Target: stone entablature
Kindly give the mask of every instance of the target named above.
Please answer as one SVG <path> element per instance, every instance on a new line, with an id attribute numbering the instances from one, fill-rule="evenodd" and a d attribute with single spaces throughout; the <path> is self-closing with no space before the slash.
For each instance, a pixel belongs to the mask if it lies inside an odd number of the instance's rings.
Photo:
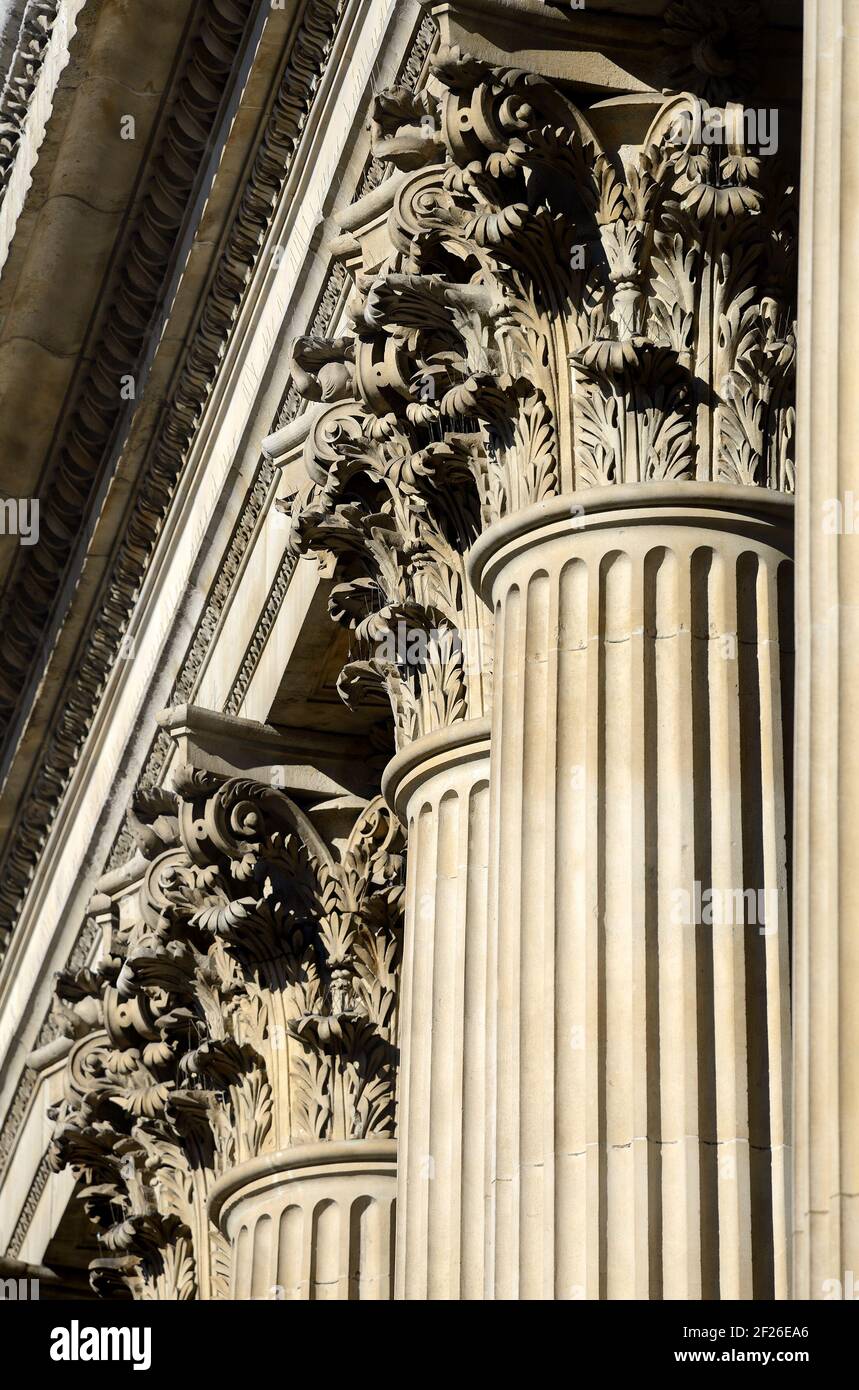
<path id="1" fill-rule="evenodd" d="M 287 352 L 280 353 L 271 378 L 266 365 L 274 335 L 312 326 L 321 332 L 338 309 L 341 270 L 316 253 L 299 200 L 275 196 L 284 181 L 316 205 L 327 197 L 333 170 L 313 155 L 322 128 L 326 130 L 326 149 L 344 140 L 350 187 L 371 187 L 380 173 L 353 109 L 379 56 L 378 33 L 385 29 L 384 72 L 413 83 L 420 74 L 433 28 L 414 7 L 374 2 L 368 18 L 361 4 L 310 6 L 306 25 L 289 27 L 289 16 L 273 10 L 273 17 L 298 44 L 294 51 L 278 45 L 276 25 L 262 49 L 266 67 L 287 62 L 269 120 L 233 123 L 258 153 L 247 195 L 237 207 L 233 233 L 248 253 L 238 277 L 233 258 L 221 258 L 213 314 L 206 310 L 198 324 L 207 352 L 189 344 L 202 393 L 213 396 L 204 415 L 184 414 L 193 443 L 176 506 L 160 530 L 156 571 L 142 597 L 137 594 L 134 636 L 97 707 L 88 705 L 89 688 L 75 690 L 75 717 L 91 736 L 38 870 L 5 971 L 0 1046 L 4 1054 L 0 1170 L 11 1161 L 14 1173 L 3 1177 L 8 1229 L 14 1231 L 15 1252 L 28 1258 L 63 1210 L 66 1185 L 50 1178 L 30 1150 L 31 1112 L 43 1110 L 45 1093 L 24 1063 L 29 1048 L 41 1049 L 56 1032 L 47 1016 L 52 973 L 72 957 L 75 969 L 89 960 L 95 928 L 85 909 L 101 864 L 120 873 L 135 845 L 122 816 L 133 777 L 148 787 L 166 781 L 172 740 L 154 717 L 159 708 L 197 698 L 212 710 L 251 708 L 263 719 L 278 685 L 272 654 L 280 661 L 300 637 L 304 620 L 292 581 L 295 561 L 283 552 L 285 527 L 270 515 L 275 468 L 259 455 L 259 440 L 304 407 L 290 387 Z M 305 728 L 306 746 L 297 751 L 315 790 L 337 796 L 335 765 L 347 756 L 354 772 L 339 788 L 371 795 L 386 755 L 375 745 L 355 763 L 353 741 L 341 732 L 339 749 L 325 747 L 315 768 L 317 737 Z M 308 108 L 305 98 L 317 88 L 322 117 L 302 134 Z M 217 323 L 237 326 L 229 353 L 213 330 Z M 299 580 L 300 598 L 313 587 L 312 566 L 302 566 L 310 581 Z M 329 22 L 342 21 L 336 46 L 331 51 Z M 223 174 L 233 187 L 238 163 L 231 157 Z M 236 457 L 235 438 L 244 428 L 242 463 Z M 194 295 L 194 276 L 183 275 L 183 289 Z M 229 283 L 241 303 L 223 298 Z M 246 389 L 265 378 L 265 392 Z M 28 1172 L 35 1186 L 26 1203 Z M 136 442 L 128 463 L 140 461 Z M 236 376 L 246 388 L 233 391 Z"/>

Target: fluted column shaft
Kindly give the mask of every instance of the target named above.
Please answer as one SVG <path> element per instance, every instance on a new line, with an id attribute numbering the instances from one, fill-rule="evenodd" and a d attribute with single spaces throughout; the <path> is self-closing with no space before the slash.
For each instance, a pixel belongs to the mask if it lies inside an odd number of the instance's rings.
<path id="1" fill-rule="evenodd" d="M 475 719 L 425 737 L 396 757 L 387 770 L 382 787 L 408 829 L 408 857 L 400 1035 L 401 1041 L 398 1141 L 398 1219 L 395 1296 L 400 1299 L 482 1299 L 485 1291 L 484 1237 L 486 1198 L 486 894 L 489 782 L 489 722 Z"/>
<path id="2" fill-rule="evenodd" d="M 859 287 L 859 151 L 854 137 L 859 113 L 859 12 L 846 0 L 807 0 L 804 17 L 803 168 L 800 234 L 800 311 L 797 408 L 798 435 L 797 548 L 797 744 L 794 993 L 794 1105 L 796 1144 L 794 1204 L 794 1296 L 800 1299 L 854 1297 L 859 1277 L 859 995 L 859 762 L 855 714 L 859 669 L 859 398 L 856 388 Z"/>
<path id="3" fill-rule="evenodd" d="M 489 858 L 490 898 L 487 955 L 487 1099 L 492 1125 L 489 1141 L 488 1295 L 497 1298 L 744 1298 L 786 1296 L 785 1100 L 788 1052 L 788 927 L 783 695 L 790 642 L 790 502 L 761 490 L 686 483 L 596 489 L 579 495 L 582 511 L 559 498 L 498 524 L 475 546 L 472 576 L 495 611 L 496 635 Z"/>
<path id="4" fill-rule="evenodd" d="M 211 1189 L 209 1213 L 231 1244 L 230 1295 L 235 1300 L 386 1300 L 391 1298 L 396 1174 L 396 1143 L 392 1140 L 358 1140 L 301 1145 L 263 1155 L 229 1172 Z"/>

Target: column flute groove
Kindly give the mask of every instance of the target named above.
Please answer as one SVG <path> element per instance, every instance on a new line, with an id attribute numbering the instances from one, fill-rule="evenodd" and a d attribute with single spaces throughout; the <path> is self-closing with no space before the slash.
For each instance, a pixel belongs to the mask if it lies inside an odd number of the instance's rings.
<path id="1" fill-rule="evenodd" d="M 400 1095 L 398 1181 L 401 1221 L 396 1248 L 395 1296 L 404 1299 L 481 1299 L 486 1295 L 485 1252 L 487 1078 L 485 1069 L 486 893 L 489 777 L 489 728 L 486 720 L 470 720 L 429 735 L 406 748 L 388 766 L 383 781 L 384 793 L 407 827 L 409 839 L 401 1027 L 403 1084 Z"/>
<path id="2" fill-rule="evenodd" d="M 681 484 L 663 489 L 616 489 L 584 497 L 583 519 L 554 501 L 497 527 L 475 546 L 471 573 L 496 612 L 495 698 L 492 740 L 488 1013 L 499 1021 L 494 1093 L 499 1128 L 490 1159 L 496 1190 L 487 1237 L 495 1252 L 495 1298 L 784 1298 L 786 1281 L 784 1146 L 786 1125 L 782 1073 L 770 1065 L 785 1054 L 788 918 L 779 645 L 782 641 L 791 540 L 789 499 L 735 489 Z"/>
<path id="3" fill-rule="evenodd" d="M 348 212 L 343 249 L 357 277 L 341 337 L 297 339 L 292 357 L 299 390 L 318 404 L 305 445 L 311 488 L 294 509 L 294 546 L 318 557 L 332 585 L 330 611 L 350 635 L 341 692 L 389 700 L 397 753 L 386 785 L 410 832 L 397 1288 L 402 1297 L 580 1298 L 741 1297 L 784 1289 L 784 1090 L 768 1074 L 784 1050 L 787 925 L 782 663 L 766 651 L 785 631 L 770 614 L 777 572 L 790 555 L 794 420 L 794 187 L 743 143 L 734 98 L 713 94 L 733 136 L 730 161 L 703 135 L 704 100 L 692 92 L 575 105 L 576 41 L 530 71 L 508 66 L 486 27 L 498 17 L 488 2 L 463 27 L 455 5 L 445 7 L 427 89 L 385 92 L 372 107 L 373 147 L 392 177 Z M 490 716 L 492 753 L 473 804 L 454 764 L 434 762 Z M 462 851 L 486 820 L 487 906 L 467 900 Z M 480 1161 L 483 1165 L 484 1253 L 457 1266 Z M 757 905 L 772 891 L 775 941 L 754 939 Z M 701 917 L 714 894 L 739 907 L 729 927 Z M 483 982 L 472 1003 L 461 974 L 478 942 Z M 473 1078 L 474 1111 L 452 1105 L 452 1076 Z"/>

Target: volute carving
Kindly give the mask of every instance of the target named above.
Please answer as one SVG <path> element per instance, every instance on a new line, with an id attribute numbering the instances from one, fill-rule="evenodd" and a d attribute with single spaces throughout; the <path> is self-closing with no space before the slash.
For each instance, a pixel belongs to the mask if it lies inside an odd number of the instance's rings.
<path id="1" fill-rule="evenodd" d="M 318 489 L 310 502 L 296 511 L 292 541 L 300 551 L 321 554 L 336 579 L 328 604 L 333 617 L 351 631 L 354 655 L 340 675 L 339 688 L 348 704 L 366 697 L 390 696 L 399 743 L 483 709 L 487 676 L 475 654 L 486 621 L 465 582 L 464 556 L 480 529 L 480 498 L 473 481 L 476 464 L 470 455 L 478 442 L 466 434 L 430 442 L 413 451 L 408 422 L 374 420 L 355 402 L 332 406 L 320 416 L 308 445 Z"/>
<path id="2" fill-rule="evenodd" d="M 386 693 L 394 709 L 398 745 L 445 724 L 486 713 L 491 675 L 482 659 L 489 618 L 470 608 L 463 557 L 484 526 L 536 502 L 595 486 L 674 480 L 727 482 L 791 491 L 794 485 L 795 195 L 778 162 L 746 148 L 740 106 L 711 107 L 694 94 L 666 98 L 638 150 L 603 151 L 586 117 L 557 85 L 534 73 L 488 66 L 456 48 L 439 50 L 426 94 L 387 92 L 376 100 L 371 126 L 376 155 L 401 171 L 388 221 L 391 252 L 375 272 L 358 275 L 349 311 L 352 332 L 329 341 L 299 339 L 294 348 L 295 385 L 311 400 L 323 402 L 308 438 L 306 460 L 313 487 L 293 505 L 293 547 L 315 555 L 334 582 L 330 612 L 352 633 L 353 657 L 340 678 L 345 698 Z M 421 661 L 401 656 L 392 633 L 432 633 Z M 712 141 L 714 119 L 724 132 L 722 143 Z"/>
<path id="3" fill-rule="evenodd" d="M 68 1165 L 84 1181 L 81 1195 L 106 1252 L 92 1267 L 93 1285 L 104 1293 L 129 1290 L 139 1300 L 226 1297 L 230 1251 L 207 1216 L 207 1195 L 218 1176 L 260 1153 L 314 1140 L 393 1136 L 395 1123 L 397 1052 L 397 994 L 403 866 L 400 829 L 379 798 L 360 814 L 342 856 L 335 857 L 304 812 L 280 790 L 243 778 L 226 779 L 188 769 L 178 777 L 179 795 L 157 791 L 138 795 L 131 819 L 146 860 L 134 912 L 116 915 L 109 952 L 96 968 L 58 977 L 57 997 L 66 1032 L 76 1040 L 68 1061 L 64 1098 L 56 1108 L 51 1160 L 55 1169 Z"/>

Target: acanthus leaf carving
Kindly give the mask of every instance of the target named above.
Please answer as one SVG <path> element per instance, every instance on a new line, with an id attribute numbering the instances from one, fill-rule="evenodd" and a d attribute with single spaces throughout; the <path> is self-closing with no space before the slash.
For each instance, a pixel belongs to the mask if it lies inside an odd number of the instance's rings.
<path id="1" fill-rule="evenodd" d="M 537 74 L 487 64 L 456 48 L 441 48 L 434 57 L 427 95 L 381 94 L 373 110 L 378 156 L 401 171 L 388 218 L 390 253 L 372 273 L 358 274 L 349 308 L 352 334 L 295 343 L 293 378 L 300 385 L 310 359 L 315 373 L 304 394 L 324 403 L 310 429 L 305 456 L 312 487 L 293 504 L 293 546 L 298 554 L 314 553 L 333 584 L 330 613 L 351 633 L 352 651 L 339 683 L 347 702 L 386 694 L 394 713 L 398 746 L 447 723 L 486 713 L 492 687 L 488 667 L 459 660 L 464 636 L 486 631 L 492 619 L 471 607 L 463 559 L 485 526 L 550 497 L 615 483 L 728 482 L 786 490 L 794 486 L 795 196 L 779 165 L 744 145 L 743 110 L 731 101 L 717 111 L 727 141 L 719 146 L 701 133 L 712 110 L 694 93 L 664 99 L 640 148 L 603 151 L 586 116 L 557 85 Z M 403 655 L 394 635 L 414 636 L 419 656 Z M 677 6 L 675 29 L 690 28 Z M 323 383 L 336 382 L 336 402 Z"/>
<path id="2" fill-rule="evenodd" d="M 135 798 L 141 841 L 152 855 L 140 877 L 136 913 L 115 919 L 109 952 L 96 968 L 61 977 L 57 987 L 75 1043 L 67 1064 L 65 1094 L 54 1110 L 53 1167 L 70 1166 L 82 1180 L 81 1197 L 106 1253 L 93 1267 L 93 1286 L 112 1293 L 120 1288 L 143 1300 L 223 1297 L 228 1264 L 223 1237 L 207 1217 L 207 1196 L 215 1180 L 229 1169 L 269 1150 L 318 1138 L 351 1138 L 393 1134 L 398 1056 L 396 1012 L 403 885 L 402 834 L 380 799 L 364 809 L 342 854 L 335 857 L 305 812 L 278 789 L 243 777 L 225 778 L 184 768 L 178 775 L 180 795 L 158 793 Z M 165 844 L 164 807 L 169 806 L 173 844 Z"/>

